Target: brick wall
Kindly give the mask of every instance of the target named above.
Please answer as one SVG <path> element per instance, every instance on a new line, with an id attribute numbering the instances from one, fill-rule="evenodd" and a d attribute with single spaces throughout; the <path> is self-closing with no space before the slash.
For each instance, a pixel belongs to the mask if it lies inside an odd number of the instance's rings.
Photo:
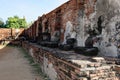
<path id="1" fill-rule="evenodd" d="M 19 36 L 21 34 L 22 36 L 24 29 L 12 29 L 4 28 L 0 28 L 0 40 L 5 39 L 12 37 Z"/>
<path id="2" fill-rule="evenodd" d="M 99 55 L 104 56 L 118 57 L 118 53 L 117 55 L 119 49 L 117 45 L 119 45 L 119 38 L 118 40 L 119 34 L 115 34 L 120 32 L 117 30 L 112 33 L 111 34 L 112 29 L 119 26 L 119 24 L 115 24 L 120 22 L 117 12 L 119 13 L 118 11 L 114 11 L 115 5 L 109 0 L 69 0 L 69 1 L 48 13 L 43 15 L 40 17 L 25 31 L 26 35 L 28 35 L 30 41 L 37 38 L 38 41 L 41 37 L 41 33 L 44 32 L 46 27 L 48 28 L 51 35 L 52 36 L 56 29 L 58 27 L 61 32 L 61 42 L 63 42 L 65 38 L 65 31 L 67 31 L 66 27 L 75 28 L 75 32 L 77 33 L 77 38 L 76 36 L 77 42 L 77 46 L 84 46 L 85 41 L 89 35 L 87 32 L 88 29 L 94 29 L 101 33 L 97 33 L 96 37 L 100 37 L 101 41 L 100 39 L 94 46 L 98 47 L 100 52 Z M 41 67 L 43 71 L 44 72 L 49 76 L 51 80 L 56 80 L 56 78 L 59 80 L 110 80 L 119 80 L 119 69 L 118 65 L 117 68 L 115 65 L 116 61 L 119 63 L 120 60 L 115 60 L 113 58 L 103 57 L 104 58 L 99 57 L 95 58 L 83 56 L 70 51 L 66 52 L 67 51 L 61 51 L 57 49 L 53 49 L 42 47 L 32 43 L 27 42 L 23 42 L 23 46 L 34 59 L 37 62 L 41 64 Z M 103 21 L 100 19 L 101 15 L 104 19 Z M 99 21 L 101 21 L 101 23 L 99 26 Z M 102 30 L 101 32 L 98 30 Z M 117 0 L 114 1 L 117 2 Z M 115 37 L 114 38 L 114 39 L 111 38 Z"/>
<path id="3" fill-rule="evenodd" d="M 6 44 L 4 43 L 9 44 L 7 43 L 12 44 L 19 46 L 21 45 L 21 41 L 18 39 L 20 39 L 19 36 L 26 34 L 24 33 L 24 29 L 23 28 L 19 29 L 14 29 L 4 28 L 0 28 L 0 44 Z"/>
<path id="4" fill-rule="evenodd" d="M 28 41 L 33 40 L 37 40 L 38 42 L 40 38 L 41 40 L 41 33 L 45 32 L 46 26 L 49 31 L 48 31 L 51 35 L 52 36 L 54 32 L 58 29 L 61 31 L 61 39 L 60 37 L 61 42 L 64 42 L 65 37 L 67 29 L 75 29 L 77 42 L 77 46 L 84 46 L 84 45 L 86 38 L 90 35 L 87 32 L 88 29 L 94 29 L 100 33 L 96 35 L 96 37 L 100 37 L 101 41 L 100 39 L 94 46 L 98 47 L 100 52 L 99 54 L 102 56 L 107 56 L 118 57 L 120 52 L 119 51 L 120 45 L 119 34 L 120 32 L 119 27 L 120 25 L 119 10 L 117 10 L 116 6 L 119 5 L 117 0 L 115 0 L 115 4 L 114 2 L 113 4 L 111 0 L 69 0 L 69 1 L 60 6 L 52 11 L 39 17 L 38 18 L 30 27 L 24 31 L 24 32 L 27 38 L 28 36 Z M 23 42 L 23 48 L 33 57 L 35 61 L 41 64 L 41 67 L 43 71 L 44 72 L 49 76 L 51 80 L 56 80 L 56 78 L 59 80 L 110 80 L 118 80 L 120 79 L 119 72 L 119 66 L 115 66 L 116 60 L 118 64 L 119 63 L 119 59 L 115 60 L 112 58 L 104 58 L 99 57 L 95 58 L 83 56 L 84 55 L 77 54 L 72 51 L 67 51 L 69 52 L 58 50 L 60 49 L 53 49 L 42 47 L 32 43 L 25 41 L 27 42 Z M 12 36 L 16 36 L 16 30 L 14 29 L 0 29 L 0 39 L 8 38 L 8 37 Z M 99 21 L 101 21 L 100 23 L 102 24 L 98 25 Z M 103 17 L 103 20 L 99 19 Z M 103 31 L 100 32 L 99 29 Z"/>
<path id="5" fill-rule="evenodd" d="M 77 41 L 77 46 L 85 46 L 85 42 L 89 35 L 89 30 L 95 31 L 95 37 L 99 37 L 101 39 L 95 42 L 94 46 L 99 48 L 99 55 L 101 56 L 105 56 L 118 57 L 120 52 L 119 47 L 120 47 L 119 36 L 120 30 L 117 29 L 119 29 L 120 21 L 119 15 L 120 13 L 118 7 L 119 9 L 119 5 L 117 1 L 117 0 L 114 1 L 116 2 L 112 2 L 111 0 L 106 1 L 102 0 L 101 1 L 97 0 L 69 0 L 69 1 L 63 4 L 50 12 L 39 17 L 38 18 L 26 31 L 26 35 L 30 38 L 28 39 L 40 41 L 41 37 L 41 33 L 45 32 L 45 30 L 46 26 L 49 30 L 49 32 L 51 35 L 52 36 L 56 30 L 57 27 L 61 33 L 60 39 L 61 43 L 64 43 L 66 38 L 66 31 L 68 31 L 70 35 L 73 28 L 75 33 L 76 31 L 76 35 L 75 37 Z M 107 45 L 110 44 L 110 46 Z M 68 27 L 70 28 L 67 28 Z M 69 30 L 70 29 L 72 30 Z M 102 44 L 104 45 L 101 45 Z"/>
<path id="6" fill-rule="evenodd" d="M 71 51 L 68 52 L 59 50 L 60 49 L 53 49 L 42 47 L 38 45 L 25 41 L 24 43 L 23 41 L 23 48 L 27 51 L 29 55 L 31 55 L 36 62 L 40 64 L 42 71 L 48 75 L 51 80 L 83 80 L 100 80 L 98 79 L 107 80 L 119 80 L 120 74 L 118 70 L 120 69 L 113 63 L 114 64 L 107 64 L 105 59 L 101 57 L 88 57 L 78 54 L 75 53 Z"/>
<path id="7" fill-rule="evenodd" d="M 3 28 L 1 29 L 0 30 L 0 39 L 4 39 L 10 36 L 11 36 L 12 33 L 10 32 L 13 30 L 9 29 L 5 29 Z"/>

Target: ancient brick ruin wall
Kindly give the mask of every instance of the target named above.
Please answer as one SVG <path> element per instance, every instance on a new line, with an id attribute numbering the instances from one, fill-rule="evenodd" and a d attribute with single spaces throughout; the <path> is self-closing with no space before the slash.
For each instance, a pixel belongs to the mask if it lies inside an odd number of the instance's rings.
<path id="1" fill-rule="evenodd" d="M 112 1 L 114 0 L 85 0 L 84 6 L 85 8 L 83 11 L 79 10 L 80 15 L 78 20 L 79 20 L 80 25 L 78 25 L 78 29 L 79 29 L 77 34 L 79 35 L 77 37 L 78 41 L 78 45 L 82 46 L 85 41 L 85 40 L 89 34 L 87 32 L 88 29 L 90 29 L 94 31 L 96 31 L 97 35 L 95 35 L 101 39 L 95 43 L 94 46 L 97 46 L 99 48 L 100 52 L 99 54 L 103 56 L 110 56 L 115 57 L 119 56 L 120 50 L 120 32 L 119 28 L 120 24 L 120 8 L 119 4 L 120 2 L 118 0 Z"/>
<path id="2" fill-rule="evenodd" d="M 52 36 L 56 29 L 56 28 L 60 28 L 61 34 L 61 42 L 65 42 L 65 37 L 66 35 L 74 33 L 74 36 L 77 40 L 77 45 L 80 46 L 85 46 L 84 44 L 86 39 L 89 35 L 87 31 L 90 29 L 94 31 L 96 31 L 96 37 L 97 37 L 101 38 L 93 45 L 98 47 L 100 51 L 100 55 L 106 56 L 110 56 L 114 57 L 118 56 L 119 44 L 119 38 L 120 40 L 119 33 L 119 9 L 118 5 L 114 6 L 116 4 L 120 2 L 117 0 L 113 0 L 115 2 L 111 2 L 113 1 L 111 0 L 71 0 L 57 8 L 49 13 L 42 16 L 37 19 L 29 28 L 25 30 L 25 35 L 30 38 L 28 39 L 31 40 L 35 40 L 35 38 L 38 42 L 41 37 L 41 33 L 45 31 L 45 27 L 48 27 L 49 31 Z M 93 58 L 89 58 L 85 56 L 77 54 L 73 52 L 60 51 L 55 48 L 55 49 L 46 48 L 29 42 L 30 41 L 23 41 L 22 47 L 33 57 L 35 61 L 41 64 L 41 67 L 43 71 L 44 72 L 49 76 L 51 80 L 56 80 L 56 78 L 59 80 L 97 80 L 101 79 L 106 80 L 120 80 L 120 75 L 119 70 L 120 72 L 120 67 L 118 66 L 113 66 L 116 64 L 112 64 L 112 66 L 108 64 L 107 65 L 105 61 L 102 57 L 103 62 L 99 61 L 99 57 L 98 59 L 98 63 L 97 61 L 93 62 L 89 61 Z M 8 32 L 4 33 L 2 34 L 8 34 L 6 33 Z"/>
<path id="3" fill-rule="evenodd" d="M 1 40 L 6 38 L 10 36 L 11 36 L 11 29 L 0 29 L 0 38 Z"/>
<path id="4" fill-rule="evenodd" d="M 61 29 L 61 42 L 65 41 L 64 37 L 68 35 L 68 33 L 72 34 L 73 32 L 70 30 L 74 30 L 74 33 L 78 34 L 74 37 L 76 38 L 78 43 L 76 44 L 79 46 L 84 46 L 85 41 L 89 35 L 88 30 L 90 29 L 96 32 L 95 36 L 99 38 L 99 40 L 93 45 L 98 47 L 100 51 L 100 55 L 106 56 L 110 56 L 114 57 L 118 56 L 119 44 L 119 29 L 118 31 L 114 29 L 115 27 L 119 28 L 119 17 L 116 16 L 119 16 L 119 11 L 113 11 L 117 9 L 117 8 L 113 5 L 118 4 L 111 1 L 113 0 L 71 0 L 57 8 L 49 13 L 42 16 L 38 18 L 35 22 L 26 32 L 29 36 L 32 39 L 36 37 L 38 41 L 40 38 L 41 33 L 45 31 L 45 27 L 49 27 L 48 28 L 52 36 L 54 32 L 56 27 Z M 81 55 L 75 53 L 67 52 L 63 53 L 62 51 L 57 51 L 57 49 L 53 49 L 42 47 L 32 43 L 27 42 L 23 42 L 23 46 L 26 50 L 35 60 L 36 61 L 41 64 L 41 67 L 43 71 L 44 72 L 49 76 L 51 80 L 55 80 L 56 78 L 59 80 L 97 80 L 101 79 L 106 80 L 119 80 L 120 73 L 119 72 L 120 67 L 118 66 L 112 66 L 108 64 L 106 64 L 106 61 L 101 62 L 101 60 L 99 63 L 99 59 L 98 57 L 98 62 L 89 62 L 91 58 L 86 58 Z M 118 37 L 116 38 L 118 39 L 114 38 L 116 40 L 110 39 L 114 37 Z M 81 57 L 82 56 L 82 58 L 78 58 L 79 56 Z M 65 55 L 67 57 L 64 59 Z M 111 14 L 109 13 L 114 12 Z M 50 73 L 52 72 L 53 74 Z"/>
<path id="5" fill-rule="evenodd" d="M 23 28 L 19 29 L 14 29 L 4 28 L 0 28 L 0 40 L 6 40 L 12 37 L 16 37 L 23 34 L 24 30 Z"/>
<path id="6" fill-rule="evenodd" d="M 114 57 L 118 56 L 119 44 L 119 29 L 118 31 L 119 25 L 119 17 L 118 11 L 113 11 L 116 10 L 116 6 L 114 9 L 114 3 L 110 0 L 82 0 L 71 0 L 57 8 L 49 13 L 44 15 L 40 17 L 26 30 L 25 31 L 26 35 L 28 35 L 29 39 L 30 40 L 35 39 L 39 41 L 42 32 L 44 32 L 47 26 L 52 36 L 56 29 L 56 28 L 60 28 L 61 34 L 61 42 L 65 42 L 65 37 L 69 34 L 75 33 L 77 35 L 71 36 L 76 38 L 77 40 L 77 45 L 80 46 L 84 46 L 85 41 L 89 35 L 88 30 L 90 29 L 96 32 L 95 36 L 99 38 L 101 38 L 93 45 L 98 47 L 100 51 L 100 56 L 110 56 Z M 80 55 L 70 51 L 71 52 L 60 51 L 57 49 L 52 49 L 40 46 L 30 42 L 26 41 L 27 42 L 23 42 L 23 48 L 33 57 L 36 62 L 40 63 L 42 69 L 47 75 L 52 80 L 57 80 L 55 79 L 62 80 L 97 80 L 101 79 L 106 80 L 119 80 L 120 78 L 120 74 L 119 72 L 120 68 L 119 66 L 115 66 L 115 64 L 110 65 L 102 58 L 103 62 L 99 62 L 99 58 L 98 57 L 98 61 L 92 62 L 91 59 L 93 58 L 89 58 L 85 56 Z M 108 14 L 112 12 L 114 12 L 112 14 Z M 117 27 L 117 30 L 113 29 Z M 114 38 L 115 40 L 111 39 Z M 116 3 L 117 0 L 115 0 Z"/>
<path id="7" fill-rule="evenodd" d="M 64 37 L 64 33 L 66 28 L 66 24 L 69 22 L 73 22 L 71 23 L 75 25 L 75 23 L 77 23 L 76 19 L 77 15 L 77 5 L 76 0 L 72 0 L 70 1 L 69 1 L 66 3 L 62 5 L 54 10 L 47 14 L 42 16 L 42 22 L 43 32 L 44 32 L 46 24 L 44 23 L 49 22 L 47 23 L 48 25 L 49 30 L 52 36 L 53 34 L 56 29 L 56 28 L 60 28 L 61 32 L 61 41 L 63 41 Z"/>
<path id="8" fill-rule="evenodd" d="M 100 39 L 93 45 L 97 47 L 98 47 L 100 52 L 99 53 L 100 56 L 105 56 L 118 57 L 120 52 L 120 32 L 119 27 L 120 23 L 119 14 L 119 1 L 117 0 L 114 1 L 110 0 L 71 0 L 69 1 L 57 8 L 47 14 L 45 14 L 37 19 L 26 32 L 30 39 L 35 39 L 39 40 L 42 32 L 44 32 L 46 27 L 48 28 L 51 35 L 52 36 L 58 27 L 61 32 L 61 42 L 65 43 L 66 39 L 65 37 L 71 35 L 69 36 L 73 37 L 77 39 L 77 46 L 85 46 L 85 41 L 88 37 L 89 35 L 88 31 L 90 30 L 94 31 L 96 37 Z"/>
<path id="9" fill-rule="evenodd" d="M 62 19 L 61 26 L 61 27 L 64 31 L 62 35 L 62 36 L 65 36 L 67 34 L 65 34 L 66 32 L 71 33 L 73 33 L 69 31 L 72 30 L 72 27 L 75 28 L 75 32 L 77 33 L 76 38 L 78 43 L 76 44 L 79 46 L 86 46 L 84 45 L 86 38 L 90 35 L 87 32 L 87 30 L 92 29 L 90 30 L 96 31 L 96 37 L 98 37 L 101 39 L 94 44 L 94 46 L 97 46 L 99 48 L 100 52 L 99 51 L 100 56 L 110 56 L 115 57 L 119 56 L 120 50 L 119 51 L 120 43 L 120 32 L 119 27 L 120 23 L 119 14 L 119 1 L 115 0 L 116 1 L 109 0 L 103 1 L 105 0 L 98 1 L 100 0 L 70 0 L 69 2 L 65 4 L 61 7 L 57 8 L 63 10 L 65 9 L 63 7 L 67 5 L 66 10 L 62 12 L 61 10 Z M 53 13 L 49 13 L 47 16 L 51 14 Z M 54 32 L 54 29 L 52 29 L 52 32 Z M 63 41 L 65 39 L 62 37 Z M 52 22 L 50 23 L 54 23 L 56 22 Z M 54 28 L 53 26 L 50 27 Z M 53 18 L 55 19 L 54 16 Z M 49 19 L 51 19 L 50 17 Z M 52 21 L 54 21 L 53 19 Z"/>
<path id="10" fill-rule="evenodd" d="M 26 41 L 22 43 L 23 48 L 27 51 L 30 56 L 32 56 L 35 61 L 35 62 L 39 63 L 42 70 L 51 80 L 100 80 L 98 79 L 107 80 L 119 80 L 120 78 L 120 72 L 119 74 L 120 67 L 118 66 L 114 67 L 116 66 L 113 64 L 106 64 L 106 60 L 105 62 L 104 58 L 100 58 L 96 59 L 91 57 L 87 57 L 77 54 L 73 52 L 69 52 L 61 51 L 56 49 L 56 51 L 53 49 L 48 48 L 44 47 L 42 47 L 33 43 L 28 43 L 30 42 Z M 116 72 L 117 71 L 119 72 Z"/>

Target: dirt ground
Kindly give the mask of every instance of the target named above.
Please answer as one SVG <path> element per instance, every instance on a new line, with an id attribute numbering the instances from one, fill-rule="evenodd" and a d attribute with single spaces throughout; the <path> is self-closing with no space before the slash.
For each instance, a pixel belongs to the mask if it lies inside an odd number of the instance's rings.
<path id="1" fill-rule="evenodd" d="M 28 59 L 25 59 L 23 54 L 21 54 L 21 52 L 18 48 L 10 47 L 5 47 L 1 45 L 0 46 L 0 80 L 44 80 L 39 77 L 37 76 L 39 75 L 34 74 L 33 71 L 32 67 L 30 66 L 28 61 L 26 60 Z"/>

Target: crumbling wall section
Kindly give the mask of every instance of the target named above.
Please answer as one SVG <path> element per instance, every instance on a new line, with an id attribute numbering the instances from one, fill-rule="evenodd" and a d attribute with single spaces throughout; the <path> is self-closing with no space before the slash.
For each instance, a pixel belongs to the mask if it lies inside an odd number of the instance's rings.
<path id="1" fill-rule="evenodd" d="M 119 53 L 120 39 L 119 41 L 120 37 L 120 32 L 119 27 L 120 19 L 119 15 L 120 17 L 120 8 L 119 4 L 120 2 L 117 0 L 114 1 L 110 0 L 87 0 L 83 1 L 83 5 L 82 3 L 83 8 L 79 8 L 78 11 L 78 21 L 79 25 L 77 27 L 77 36 L 78 46 L 84 46 L 85 41 L 86 39 L 89 35 L 88 31 L 90 30 L 94 31 L 94 35 L 98 38 L 100 39 L 98 40 L 96 41 L 98 42 L 95 42 L 94 46 L 98 47 L 100 52 L 99 53 L 100 56 L 108 56 L 115 57 L 119 56 L 120 51 Z M 77 0 L 80 1 L 82 0 Z"/>
<path id="2" fill-rule="evenodd" d="M 100 0 L 98 0 L 96 4 L 96 11 L 97 9 L 95 17 L 97 20 L 98 18 L 97 22 L 99 19 L 99 17 L 102 16 L 103 18 L 101 25 L 102 31 L 100 35 L 102 39 L 97 43 L 102 43 L 98 45 L 98 46 L 100 50 L 100 54 L 107 56 L 111 56 L 115 57 L 120 55 L 119 53 L 120 53 L 119 51 L 120 47 L 119 49 L 120 43 L 120 23 L 119 25 L 120 21 L 120 4 L 119 6 L 120 1 L 116 0 L 115 1 L 109 0 L 103 1 L 105 0 L 98 1 Z"/>
<path id="3" fill-rule="evenodd" d="M 49 32 L 51 36 L 53 36 L 56 29 L 60 31 L 60 42 L 65 44 L 66 40 L 66 37 L 74 38 L 77 39 L 77 46 L 80 46 L 85 47 L 85 43 L 86 39 L 90 36 L 90 34 L 94 35 L 94 47 L 98 47 L 99 51 L 99 56 L 104 56 L 119 57 L 120 53 L 120 7 L 119 5 L 120 1 L 116 0 L 112 1 L 114 0 L 69 0 L 69 1 L 60 6 L 52 11 L 38 18 L 38 20 L 36 20 L 26 32 L 30 39 L 34 39 L 37 37 L 38 39 L 36 40 L 40 40 L 41 38 L 41 33 L 47 31 Z M 48 30 L 45 30 L 46 29 Z"/>
<path id="4" fill-rule="evenodd" d="M 14 38 L 18 36 L 23 34 L 24 30 L 25 29 L 20 28 L 22 29 L 13 29 L 5 28 L 1 28 L 0 31 L 0 40 L 4 40 L 14 37 Z"/>
<path id="5" fill-rule="evenodd" d="M 66 30 L 67 23 L 70 22 L 75 28 L 75 26 L 77 23 L 76 17 L 78 16 L 77 13 L 77 4 L 76 0 L 71 0 L 67 2 L 54 10 L 49 13 L 42 16 L 42 22 L 41 23 L 43 28 L 42 31 L 44 32 L 45 31 L 45 27 L 47 26 L 49 30 L 49 31 L 51 34 L 52 36 L 56 30 L 57 29 L 59 29 L 61 32 L 61 42 L 65 41 L 64 40 L 64 34 Z"/>
<path id="6" fill-rule="evenodd" d="M 39 63 L 43 72 L 47 74 L 48 77 L 52 80 L 97 80 L 101 79 L 106 80 L 118 80 L 120 79 L 119 75 L 119 71 L 117 72 L 115 71 L 119 70 L 119 67 L 113 63 L 114 64 L 107 64 L 107 62 L 104 58 L 100 57 L 88 57 L 78 54 L 75 53 L 70 51 L 68 52 L 59 50 L 59 49 L 54 50 L 54 49 L 38 46 L 38 45 L 25 41 L 22 46 L 28 53 L 28 54 L 32 56 L 35 61 Z"/>

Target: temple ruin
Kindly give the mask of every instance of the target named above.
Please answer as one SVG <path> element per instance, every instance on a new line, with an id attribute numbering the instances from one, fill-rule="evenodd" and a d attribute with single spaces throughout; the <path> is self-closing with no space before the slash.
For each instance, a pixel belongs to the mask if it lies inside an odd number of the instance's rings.
<path id="1" fill-rule="evenodd" d="M 40 63 L 43 71 L 44 72 L 49 76 L 51 80 L 104 80 L 120 80 L 120 66 L 119 68 L 120 60 L 120 1 L 118 0 L 69 0 L 69 1 L 60 6 L 52 11 L 39 17 L 38 18 L 28 29 L 24 30 L 23 34 L 22 35 L 25 39 L 22 43 L 22 47 L 34 58 L 36 62 Z"/>
<path id="2" fill-rule="evenodd" d="M 102 1 L 94 0 L 71 0 L 52 11 L 47 14 L 42 15 L 44 16 L 39 17 L 31 27 L 27 30 L 28 32 L 27 34 L 31 39 L 36 40 L 40 38 L 42 33 L 47 31 L 49 34 L 50 35 L 49 38 L 50 40 L 50 36 L 52 37 L 51 39 L 55 38 L 54 36 L 57 30 L 60 42 L 61 43 L 66 44 L 66 39 L 69 38 L 75 38 L 77 42 L 76 41 L 76 46 L 85 46 L 85 43 L 86 39 L 90 36 L 91 32 L 94 36 L 93 38 L 96 38 L 96 40 L 93 44 L 93 46 L 97 47 L 99 50 L 99 56 L 104 56 L 119 57 L 119 53 L 120 42 L 119 38 L 120 38 L 119 34 L 120 32 L 119 27 L 120 23 L 119 14 L 120 12 L 119 7 L 119 1 L 117 0 L 114 1 L 110 0 L 105 0 L 107 1 L 101 0 Z"/>

